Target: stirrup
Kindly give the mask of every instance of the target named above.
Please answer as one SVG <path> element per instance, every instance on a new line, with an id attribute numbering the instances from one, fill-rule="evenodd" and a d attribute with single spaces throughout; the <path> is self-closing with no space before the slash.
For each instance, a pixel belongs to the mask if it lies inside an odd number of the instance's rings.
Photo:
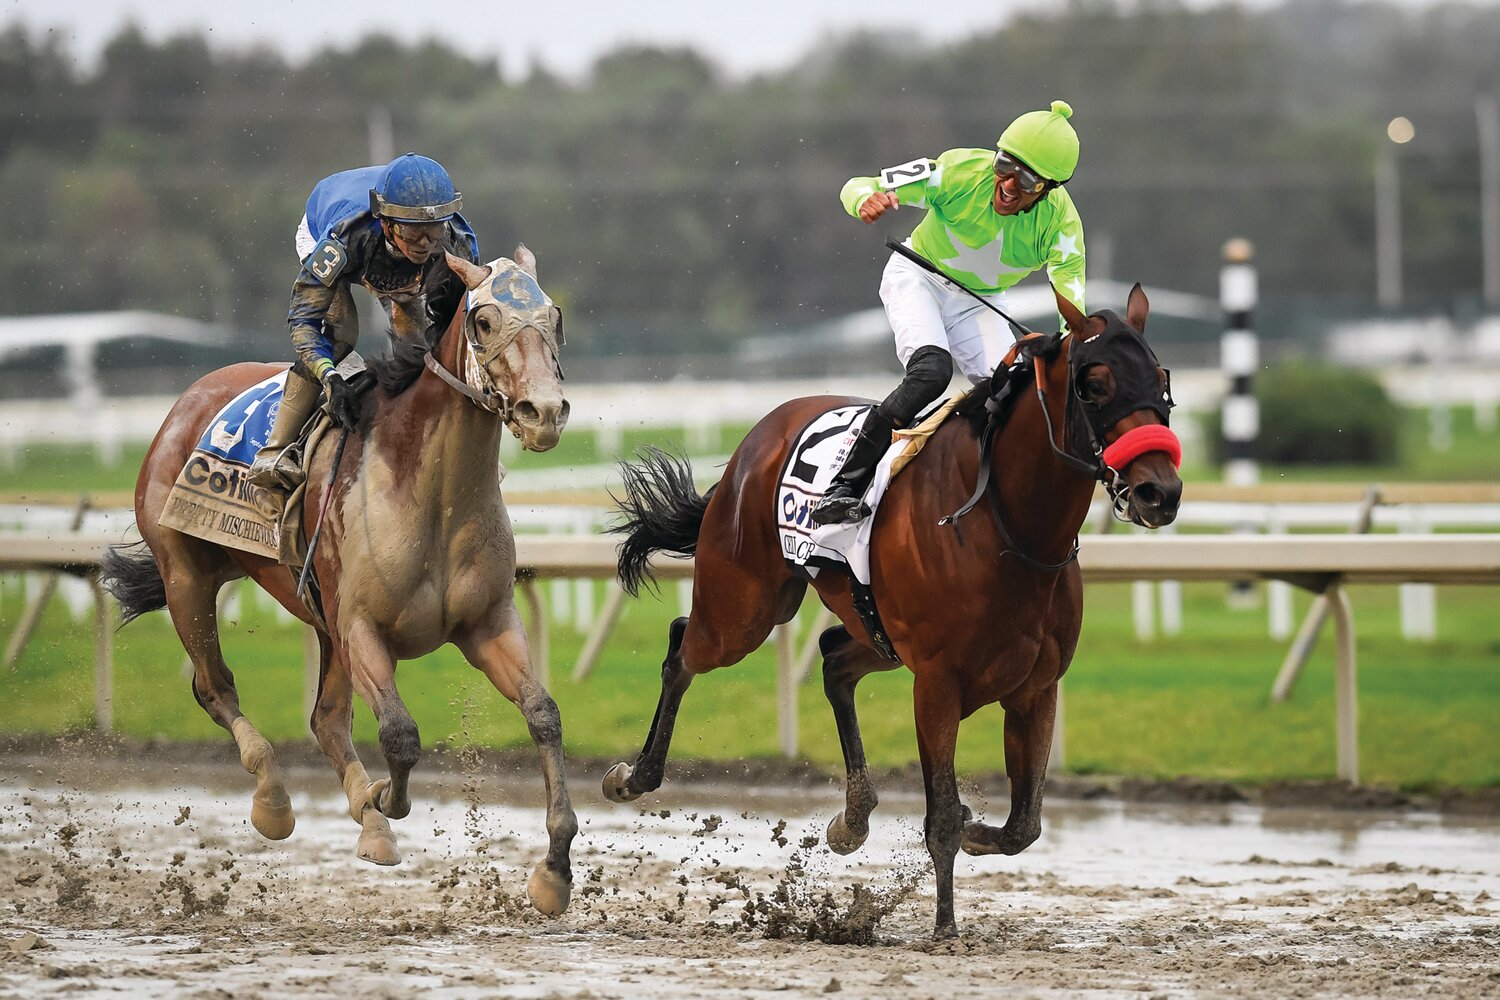
<path id="1" fill-rule="evenodd" d="M 858 523 L 871 515 L 871 508 L 858 496 L 827 495 L 810 510 L 809 516 L 814 523 L 820 525 Z"/>

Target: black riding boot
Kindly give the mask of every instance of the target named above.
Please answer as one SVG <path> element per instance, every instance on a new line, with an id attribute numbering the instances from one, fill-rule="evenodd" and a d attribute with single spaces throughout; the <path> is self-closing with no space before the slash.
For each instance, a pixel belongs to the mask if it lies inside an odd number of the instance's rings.
<path id="1" fill-rule="evenodd" d="M 809 514 L 815 524 L 857 523 L 870 515 L 871 510 L 863 501 L 863 496 L 873 476 L 877 465 L 889 446 L 894 428 L 908 426 L 921 409 L 939 397 L 952 376 L 952 357 L 948 351 L 931 345 L 918 348 L 908 360 L 904 379 L 886 399 L 872 409 L 843 464 L 826 493 Z"/>
<path id="2" fill-rule="evenodd" d="M 893 428 L 890 420 L 882 415 L 880 407 L 874 407 L 870 411 L 843 464 L 827 491 L 809 514 L 815 524 L 857 523 L 870 515 L 871 511 L 862 499 L 873 477 L 878 464 L 891 442 Z"/>

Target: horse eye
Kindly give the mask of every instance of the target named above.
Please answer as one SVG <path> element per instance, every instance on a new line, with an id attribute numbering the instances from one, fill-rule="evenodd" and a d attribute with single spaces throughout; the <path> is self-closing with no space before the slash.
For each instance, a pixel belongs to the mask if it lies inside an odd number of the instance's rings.
<path id="1" fill-rule="evenodd" d="M 484 331 L 488 331 L 490 327 L 490 322 L 487 317 L 480 316 L 476 321 L 479 328 Z"/>

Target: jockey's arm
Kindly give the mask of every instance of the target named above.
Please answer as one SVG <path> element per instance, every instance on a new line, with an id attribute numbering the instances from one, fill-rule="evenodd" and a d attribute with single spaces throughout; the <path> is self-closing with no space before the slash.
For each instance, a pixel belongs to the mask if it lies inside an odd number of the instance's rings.
<path id="1" fill-rule="evenodd" d="M 299 274 L 294 284 L 288 318 L 293 344 L 298 358 L 309 372 L 322 382 L 334 368 L 331 343 L 323 331 L 323 323 L 335 295 L 335 288 L 320 282 L 304 268 Z"/>
<path id="2" fill-rule="evenodd" d="M 1056 232 L 1049 240 L 1051 247 L 1045 264 L 1050 283 L 1054 289 L 1086 315 L 1085 296 L 1085 282 L 1086 258 L 1081 221 L 1075 211 L 1066 214 Z M 1060 324 L 1059 329 L 1064 329 L 1065 325 L 1059 315 Z"/>
<path id="3" fill-rule="evenodd" d="M 875 177 L 853 177 L 842 187 L 840 200 L 848 214 L 856 218 L 863 218 L 860 209 L 875 194 L 894 194 L 898 204 L 928 209 L 940 191 L 941 172 L 936 161 L 921 156 L 907 163 L 886 168 Z M 873 214 L 877 217 L 887 209 L 883 208 Z"/>

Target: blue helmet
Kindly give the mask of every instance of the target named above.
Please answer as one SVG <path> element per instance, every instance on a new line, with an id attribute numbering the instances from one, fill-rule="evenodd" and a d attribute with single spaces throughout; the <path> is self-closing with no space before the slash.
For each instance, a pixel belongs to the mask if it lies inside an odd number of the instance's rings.
<path id="1" fill-rule="evenodd" d="M 380 175 L 375 187 L 369 191 L 372 215 L 397 221 L 414 222 L 436 222 L 451 219 L 461 208 L 461 195 L 457 192 L 447 171 L 436 161 L 409 151 L 393 160 Z"/>

